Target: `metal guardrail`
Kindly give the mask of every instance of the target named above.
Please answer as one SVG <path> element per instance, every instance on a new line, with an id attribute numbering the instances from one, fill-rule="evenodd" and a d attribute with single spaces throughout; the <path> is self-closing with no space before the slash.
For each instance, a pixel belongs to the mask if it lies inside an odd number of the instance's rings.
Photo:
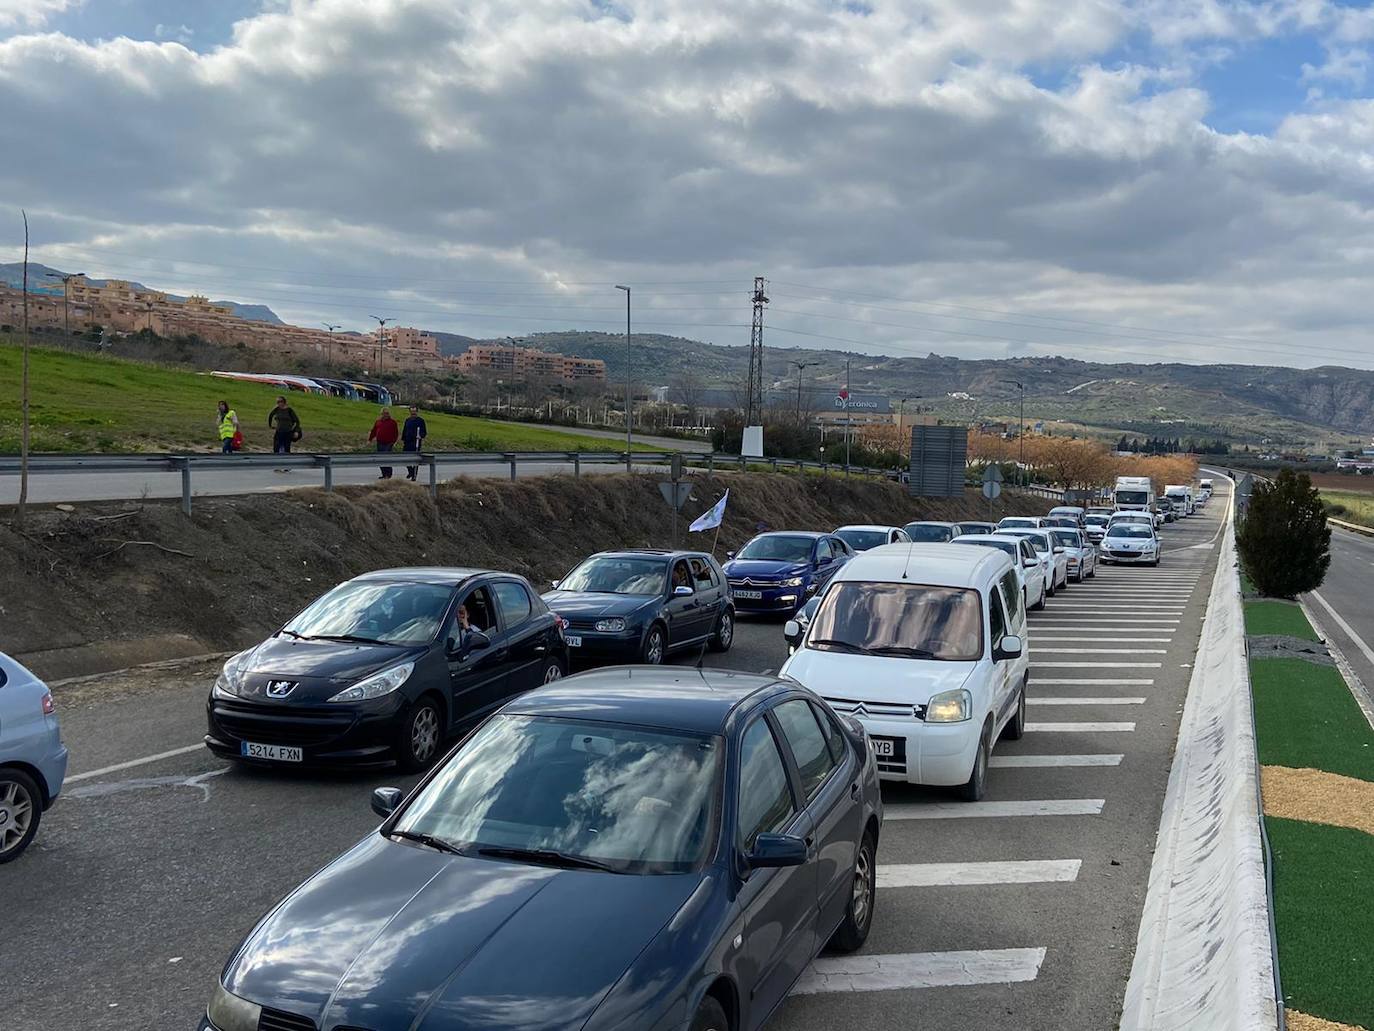
<path id="1" fill-rule="evenodd" d="M 27 465 L 31 475 L 142 472 L 180 473 L 182 510 L 191 513 L 194 471 L 291 468 L 323 471 L 325 490 L 333 490 L 335 468 L 413 465 L 427 468 L 430 493 L 437 496 L 438 466 L 508 465 L 510 480 L 516 480 L 520 464 L 566 464 L 577 477 L 585 466 L 624 465 L 629 472 L 637 465 L 667 465 L 679 457 L 685 466 L 716 470 L 763 468 L 773 471 L 812 470 L 900 479 L 898 470 L 779 458 L 763 458 L 717 453 L 654 451 L 619 452 L 611 451 L 577 452 L 553 451 L 490 452 L 395 452 L 256 454 L 113 454 L 33 455 Z M 22 464 L 17 456 L 0 456 L 0 475 L 18 475 Z"/>

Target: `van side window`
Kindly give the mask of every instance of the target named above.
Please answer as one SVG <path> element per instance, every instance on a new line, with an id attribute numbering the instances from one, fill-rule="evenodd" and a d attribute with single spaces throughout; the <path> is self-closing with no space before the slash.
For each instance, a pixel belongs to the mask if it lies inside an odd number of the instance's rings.
<path id="1" fill-rule="evenodd" d="M 1003 607 L 999 597 L 1000 591 L 993 591 L 988 594 L 990 634 L 991 643 L 994 647 L 999 644 L 1007 632 L 1006 618 L 1003 612 Z"/>
<path id="2" fill-rule="evenodd" d="M 1003 598 L 1005 603 L 1009 621 L 1012 627 L 1018 625 L 1021 617 L 1022 595 L 1017 583 L 1015 571 L 1009 571 L 1000 581 Z"/>

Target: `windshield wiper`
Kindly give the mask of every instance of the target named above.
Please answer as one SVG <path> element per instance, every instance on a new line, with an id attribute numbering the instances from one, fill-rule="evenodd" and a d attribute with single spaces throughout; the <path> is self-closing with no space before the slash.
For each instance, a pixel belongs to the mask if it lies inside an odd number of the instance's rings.
<path id="1" fill-rule="evenodd" d="M 556 850 L 500 846 L 488 846 L 477 849 L 478 854 L 489 857 L 521 860 L 548 865 L 582 869 L 590 869 L 613 873 L 619 872 L 615 867 L 601 861 Z"/>
<path id="2" fill-rule="evenodd" d="M 323 634 L 314 636 L 308 639 L 317 639 L 353 643 L 360 643 L 380 645 L 385 645 L 389 643 L 381 640 L 360 636 L 348 634 Z"/>
<path id="3" fill-rule="evenodd" d="M 283 627 L 280 633 L 286 634 L 296 639 L 311 639 L 307 636 Z"/>
<path id="4" fill-rule="evenodd" d="M 448 841 L 426 833 L 398 830 L 394 830 L 389 833 L 390 837 L 416 842 L 438 851 L 456 855 L 465 855 L 462 849 Z"/>
<path id="5" fill-rule="evenodd" d="M 808 642 L 811 647 L 826 648 L 831 648 L 853 653 L 866 653 L 867 650 L 850 642 L 833 639 L 814 639 Z"/>
<path id="6" fill-rule="evenodd" d="M 884 646 L 873 648 L 869 650 L 872 654 L 881 655 L 889 655 L 922 659 L 938 659 L 937 654 L 931 650 L 901 646 Z"/>

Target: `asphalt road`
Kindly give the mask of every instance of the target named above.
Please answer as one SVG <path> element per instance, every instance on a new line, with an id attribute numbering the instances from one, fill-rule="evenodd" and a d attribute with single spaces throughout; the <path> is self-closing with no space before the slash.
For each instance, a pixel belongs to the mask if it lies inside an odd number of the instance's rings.
<path id="1" fill-rule="evenodd" d="M 1324 583 L 1319 590 L 1308 595 L 1306 599 L 1309 608 L 1367 689 L 1374 689 L 1374 589 L 1374 538 L 1333 528 L 1331 542 L 1332 561 Z"/>
<path id="2" fill-rule="evenodd" d="M 1031 728 L 1022 741 L 998 746 L 986 804 L 955 803 L 946 792 L 887 787 L 888 812 L 879 851 L 880 891 L 872 936 L 857 958 L 823 958 L 806 994 L 789 1000 L 769 1027 L 797 1031 L 863 1027 L 1101 1031 L 1117 1026 L 1169 765 L 1216 553 L 1213 543 L 1226 503 L 1220 493 L 1205 512 L 1167 530 L 1165 562 L 1156 569 L 1105 567 L 1095 580 L 1069 589 L 1032 618 Z M 377 824 L 367 802 L 374 785 L 410 783 L 391 774 L 321 776 L 231 769 L 198 747 L 213 664 L 174 675 L 137 673 L 58 688 L 57 699 L 72 759 L 68 788 L 27 856 L 0 872 L 0 1022 L 6 1031 L 188 1028 L 195 1026 L 221 966 L 240 937 L 288 890 Z M 732 651 L 711 661 L 750 671 L 776 670 L 786 656 L 778 622 L 744 621 Z M 176 749 L 188 751 L 121 769 L 107 768 Z"/>

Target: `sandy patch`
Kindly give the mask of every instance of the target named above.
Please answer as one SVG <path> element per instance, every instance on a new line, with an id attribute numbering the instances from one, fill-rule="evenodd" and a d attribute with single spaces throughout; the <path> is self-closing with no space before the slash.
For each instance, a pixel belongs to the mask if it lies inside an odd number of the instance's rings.
<path id="1" fill-rule="evenodd" d="M 1313 769 L 1296 769 L 1278 766 L 1264 766 L 1261 771 L 1264 812 L 1269 816 L 1356 829 L 1374 836 L 1374 783 Z"/>
<path id="2" fill-rule="evenodd" d="M 1291 1031 L 1365 1031 L 1360 1027 L 1336 1022 L 1313 1016 L 1291 1009 L 1286 1009 L 1287 1028 Z"/>

